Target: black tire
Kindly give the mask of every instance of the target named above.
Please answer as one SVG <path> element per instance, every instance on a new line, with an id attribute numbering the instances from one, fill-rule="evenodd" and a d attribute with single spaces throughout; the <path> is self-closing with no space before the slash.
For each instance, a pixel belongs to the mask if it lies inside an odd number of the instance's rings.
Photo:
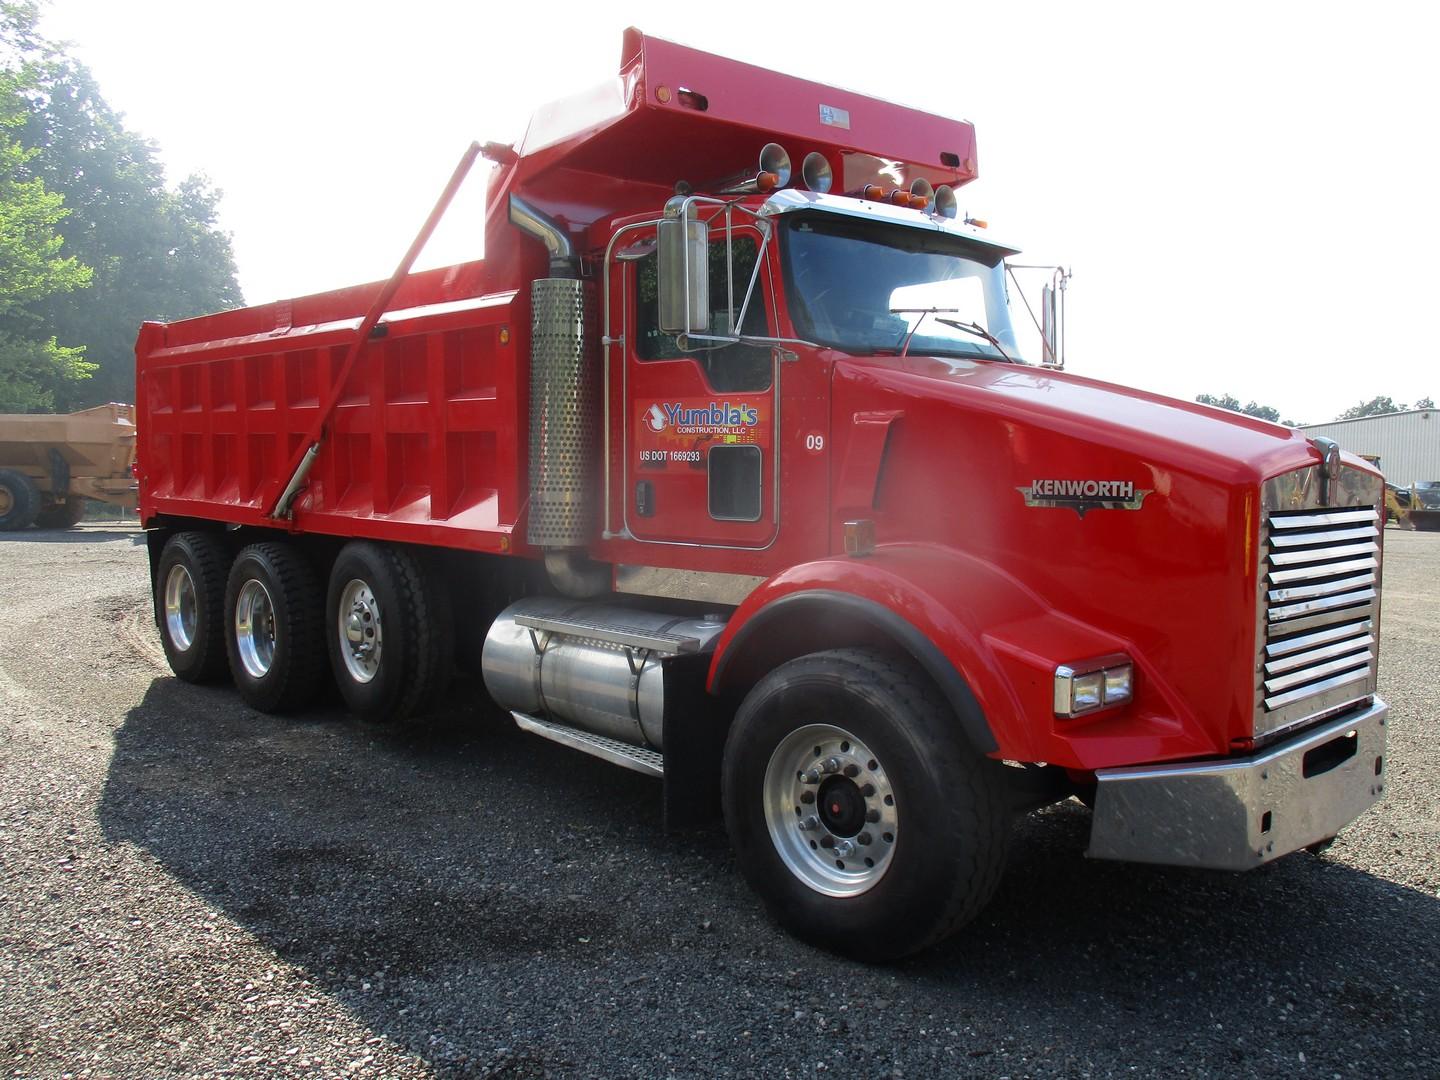
<path id="1" fill-rule="evenodd" d="M 924 949 L 956 931 L 983 908 L 999 884 L 1008 845 L 1010 812 L 1000 765 L 971 751 L 953 714 L 925 674 L 912 663 L 868 649 L 850 648 L 813 654 L 786 663 L 764 678 L 745 698 L 728 737 L 723 764 L 723 798 L 727 828 L 740 868 L 775 920 L 792 933 L 819 946 L 863 960 L 888 961 Z M 878 879 L 853 896 L 826 895 L 791 869 L 777 847 L 764 808 L 767 773 L 773 754 L 786 781 L 784 749 L 817 727 L 832 727 L 852 737 L 877 771 L 836 772 L 823 785 L 854 774 L 865 821 L 883 820 L 874 780 L 893 795 L 894 825 L 861 826 L 857 835 L 828 817 L 813 828 L 821 839 L 798 842 L 804 864 L 806 843 L 822 864 L 839 850 L 833 844 L 843 834 L 869 846 L 854 850 L 887 859 Z M 838 810 L 842 801 L 820 786 L 816 800 Z M 789 828 L 788 805 L 776 811 L 783 838 Z M 853 870 L 871 874 L 850 856 Z M 870 837 L 869 828 L 894 830 Z"/>
<path id="2" fill-rule="evenodd" d="M 178 678 L 193 683 L 217 682 L 229 673 L 224 638 L 225 585 L 230 553 L 221 537 L 204 532 L 182 532 L 168 539 L 157 566 L 154 601 L 157 622 L 169 666 Z M 182 600 L 186 587 L 191 599 Z M 180 575 L 188 575 L 188 587 Z M 182 605 L 190 610 L 182 617 Z"/>
<path id="3" fill-rule="evenodd" d="M 38 514 L 36 524 L 43 529 L 55 529 L 59 530 L 74 528 L 84 517 L 86 500 L 79 496 L 72 496 L 63 502 L 47 507 Z"/>
<path id="4" fill-rule="evenodd" d="M 333 676 L 349 712 L 370 723 L 396 723 L 418 717 L 440 706 L 453 668 L 452 620 L 449 596 L 420 557 L 402 548 L 357 540 L 347 545 L 333 563 L 327 593 L 325 631 Z M 347 629 L 356 634 L 356 645 L 379 649 L 359 657 L 352 651 Z M 347 592 L 353 583 L 360 583 L 368 593 L 357 596 Z M 351 601 L 343 614 L 340 607 L 348 595 Z"/>
<path id="5" fill-rule="evenodd" d="M 0 531 L 17 531 L 30 527 L 35 521 L 41 510 L 41 495 L 29 477 L 16 470 L 0 470 Z"/>
<path id="6" fill-rule="evenodd" d="M 244 548 L 236 558 L 229 573 L 225 596 L 225 639 L 232 678 L 245 701 L 260 712 L 277 713 L 296 711 L 312 701 L 321 686 L 325 668 L 322 629 L 322 599 L 318 577 L 306 558 L 283 542 L 260 542 Z"/>

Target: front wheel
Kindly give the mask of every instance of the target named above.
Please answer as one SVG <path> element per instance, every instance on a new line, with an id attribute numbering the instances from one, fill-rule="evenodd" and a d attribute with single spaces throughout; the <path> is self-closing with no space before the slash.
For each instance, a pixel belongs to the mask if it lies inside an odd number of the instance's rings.
<path id="1" fill-rule="evenodd" d="M 953 714 L 923 672 L 909 662 L 867 649 L 843 649 L 803 656 L 776 669 L 749 692 L 736 718 L 725 751 L 723 789 L 727 828 L 743 873 L 776 920 L 800 937 L 838 952 L 868 960 L 890 960 L 917 951 L 949 935 L 977 914 L 997 887 L 1008 846 L 1009 812 L 999 765 L 971 751 Z"/>
<path id="2" fill-rule="evenodd" d="M 0 531 L 16 531 L 26 529 L 35 522 L 41 507 L 41 495 L 32 480 L 26 475 L 14 470 L 0 469 Z"/>

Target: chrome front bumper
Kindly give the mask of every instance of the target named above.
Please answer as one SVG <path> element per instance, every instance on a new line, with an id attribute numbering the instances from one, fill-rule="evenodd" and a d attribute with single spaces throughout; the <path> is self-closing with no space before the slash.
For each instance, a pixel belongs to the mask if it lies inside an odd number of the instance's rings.
<path id="1" fill-rule="evenodd" d="M 1096 858 L 1236 870 L 1248 869 L 1333 836 L 1382 797 L 1388 706 L 1379 699 L 1247 758 L 1099 770 L 1089 855 Z"/>

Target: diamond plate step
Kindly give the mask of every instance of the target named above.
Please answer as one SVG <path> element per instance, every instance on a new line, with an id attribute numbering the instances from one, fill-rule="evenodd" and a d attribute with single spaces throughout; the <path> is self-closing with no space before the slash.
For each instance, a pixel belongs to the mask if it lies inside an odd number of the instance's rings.
<path id="1" fill-rule="evenodd" d="M 664 757 L 659 752 L 634 746 L 607 737 L 512 710 L 512 716 L 520 729 L 628 769 L 650 776 L 664 777 Z"/>
<path id="2" fill-rule="evenodd" d="M 610 642 L 624 646 L 673 654 L 698 652 L 701 643 L 699 639 L 689 635 L 664 633 L 603 620 L 569 617 L 563 618 L 518 614 L 513 617 L 516 625 L 540 631 Z M 679 623 L 685 620 L 677 618 L 673 622 Z"/>

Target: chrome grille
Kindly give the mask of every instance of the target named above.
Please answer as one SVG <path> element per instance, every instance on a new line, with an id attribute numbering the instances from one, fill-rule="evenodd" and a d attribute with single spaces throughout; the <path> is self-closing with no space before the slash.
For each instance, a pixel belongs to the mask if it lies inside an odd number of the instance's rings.
<path id="1" fill-rule="evenodd" d="M 1377 665 L 1377 624 L 1383 519 L 1372 505 L 1272 511 L 1262 532 L 1261 631 L 1257 669 L 1255 737 L 1271 736 L 1335 712 L 1374 694 Z"/>

